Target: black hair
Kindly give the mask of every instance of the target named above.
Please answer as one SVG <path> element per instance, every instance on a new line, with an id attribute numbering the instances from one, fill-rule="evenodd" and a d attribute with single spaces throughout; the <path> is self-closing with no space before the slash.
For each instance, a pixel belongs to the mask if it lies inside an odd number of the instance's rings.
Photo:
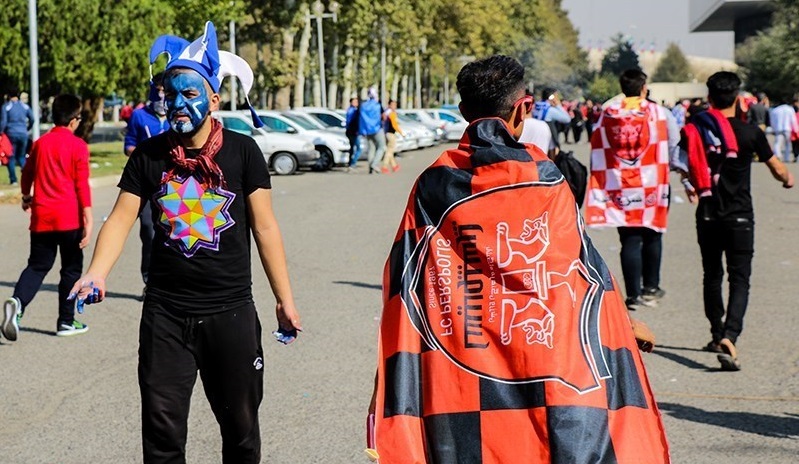
<path id="1" fill-rule="evenodd" d="M 16 87 L 10 87 L 8 90 L 7 94 L 9 98 L 19 97 L 20 92 L 18 88 Z"/>
<path id="2" fill-rule="evenodd" d="M 738 95 L 741 84 L 741 79 L 734 73 L 727 71 L 720 71 L 710 76 L 706 83 L 708 90 L 708 97 L 712 105 L 718 109 L 725 109 L 733 106 Z"/>
<path id="3" fill-rule="evenodd" d="M 73 119 L 79 116 L 81 111 L 81 101 L 77 96 L 69 94 L 63 94 L 55 97 L 53 102 L 51 111 L 53 121 L 56 126 L 67 126 L 71 121 Z"/>
<path id="4" fill-rule="evenodd" d="M 541 94 L 541 100 L 548 100 L 548 98 L 556 93 L 558 91 L 554 88 L 550 87 L 546 87 L 542 89 Z"/>
<path id="5" fill-rule="evenodd" d="M 153 74 L 152 81 L 153 85 L 163 87 L 164 74 L 163 70 L 162 72 L 159 72 L 154 75 Z"/>
<path id="6" fill-rule="evenodd" d="M 461 106 L 462 112 L 468 121 L 486 117 L 499 117 L 505 119 L 509 117 L 513 109 L 513 105 L 520 94 L 524 92 L 525 87 L 523 66 L 516 59 L 503 55 L 495 55 L 466 64 L 458 73 L 456 85 L 461 97 Z"/>
<path id="7" fill-rule="evenodd" d="M 762 103 L 767 97 L 767 95 L 763 92 L 757 92 L 757 93 L 756 97 L 758 102 Z"/>
<path id="8" fill-rule="evenodd" d="M 640 96 L 643 88 L 646 83 L 648 77 L 644 72 L 636 68 L 634 69 L 628 69 L 622 72 L 622 73 L 619 77 L 619 81 L 621 89 L 625 96 L 630 97 L 635 97 Z"/>

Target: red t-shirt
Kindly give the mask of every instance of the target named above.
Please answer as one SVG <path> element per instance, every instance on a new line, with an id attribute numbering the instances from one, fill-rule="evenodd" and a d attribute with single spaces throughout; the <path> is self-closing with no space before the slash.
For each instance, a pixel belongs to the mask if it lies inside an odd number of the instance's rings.
<path id="1" fill-rule="evenodd" d="M 22 173 L 21 188 L 23 195 L 28 195 L 34 186 L 30 231 L 35 232 L 46 232 L 76 230 L 82 227 L 82 209 L 91 206 L 91 196 L 89 184 L 88 145 L 64 126 L 56 126 L 35 142 Z"/>

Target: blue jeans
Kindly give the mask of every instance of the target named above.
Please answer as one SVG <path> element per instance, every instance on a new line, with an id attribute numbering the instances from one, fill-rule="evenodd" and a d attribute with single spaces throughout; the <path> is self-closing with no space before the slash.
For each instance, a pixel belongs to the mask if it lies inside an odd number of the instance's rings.
<path id="1" fill-rule="evenodd" d="M 28 140 L 27 134 L 23 136 L 17 135 L 8 135 L 14 150 L 13 156 L 9 157 L 8 167 L 9 173 L 9 179 L 11 184 L 17 183 L 16 166 L 19 163 L 20 170 L 24 167 L 26 158 L 26 151 Z"/>
<path id="2" fill-rule="evenodd" d="M 350 144 L 350 151 L 351 153 L 350 158 L 349 167 L 355 167 L 359 158 L 361 154 L 360 136 L 357 135 L 353 136 L 347 136 L 349 140 Z"/>

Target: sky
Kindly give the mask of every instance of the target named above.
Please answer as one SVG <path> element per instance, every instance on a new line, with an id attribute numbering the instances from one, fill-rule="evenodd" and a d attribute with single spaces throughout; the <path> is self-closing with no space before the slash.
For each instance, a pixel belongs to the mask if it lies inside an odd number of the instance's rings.
<path id="1" fill-rule="evenodd" d="M 610 38 L 620 32 L 631 37 L 637 50 L 642 45 L 647 52 L 654 45 L 655 51 L 664 51 L 670 42 L 676 43 L 686 55 L 691 55 L 732 60 L 734 51 L 734 36 L 732 32 L 715 32 L 689 33 L 689 0 L 562 0 L 562 6 L 580 34 L 580 45 L 585 48 L 608 48 L 611 44 Z"/>

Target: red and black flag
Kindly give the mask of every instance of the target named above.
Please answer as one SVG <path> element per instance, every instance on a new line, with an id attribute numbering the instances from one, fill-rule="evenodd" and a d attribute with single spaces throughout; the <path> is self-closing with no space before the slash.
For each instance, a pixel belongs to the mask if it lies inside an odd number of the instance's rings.
<path id="1" fill-rule="evenodd" d="M 500 119 L 482 119 L 471 124 L 457 149 L 447 151 L 421 174 L 413 188 L 384 272 L 384 306 L 380 329 L 375 436 L 375 445 L 382 464 L 447 463 L 666 463 L 670 461 L 664 430 L 618 287 L 584 230 L 581 216 L 566 182 L 554 164 L 538 148 L 516 142 Z"/>

